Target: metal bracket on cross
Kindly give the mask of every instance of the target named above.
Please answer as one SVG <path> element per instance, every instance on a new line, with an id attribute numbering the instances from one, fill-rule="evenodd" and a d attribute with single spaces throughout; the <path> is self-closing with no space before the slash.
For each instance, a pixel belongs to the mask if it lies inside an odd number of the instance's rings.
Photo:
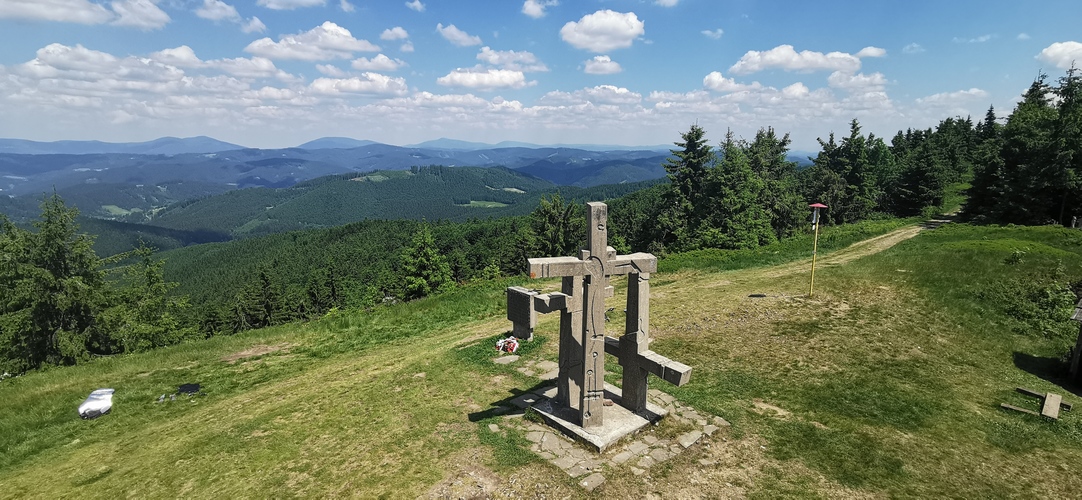
<path id="1" fill-rule="evenodd" d="M 643 412 L 647 404 L 648 373 L 679 386 L 688 382 L 692 368 L 649 350 L 649 275 L 657 269 L 657 257 L 648 253 L 617 255 L 615 250 L 607 245 L 607 207 L 603 202 L 588 203 L 589 224 L 588 244 L 579 257 L 528 258 L 531 278 L 562 277 L 562 291 L 543 294 L 520 287 L 507 288 L 508 319 L 514 323 L 513 332 L 516 337 L 530 339 L 537 324 L 537 313 L 561 312 L 557 402 L 579 411 L 582 428 L 603 426 L 605 354 L 614 355 L 623 368 L 621 405 L 634 412 Z M 628 275 L 627 317 L 624 335 L 618 339 L 605 336 L 605 298 L 614 296 L 614 290 L 608 283 L 609 276 Z"/>

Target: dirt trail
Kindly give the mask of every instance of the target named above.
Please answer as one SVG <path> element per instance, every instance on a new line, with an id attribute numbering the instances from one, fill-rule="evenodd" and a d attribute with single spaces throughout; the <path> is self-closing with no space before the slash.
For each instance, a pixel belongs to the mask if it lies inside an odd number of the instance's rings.
<path id="1" fill-rule="evenodd" d="M 826 266 L 841 265 L 869 255 L 875 254 L 886 250 L 901 242 L 913 237 L 925 229 L 925 225 L 903 227 L 885 234 L 855 243 L 843 249 L 825 255 L 817 259 L 817 266 Z M 806 272 L 812 260 L 808 258 L 802 260 L 769 268 L 757 275 L 764 277 L 779 277 L 798 272 Z"/>

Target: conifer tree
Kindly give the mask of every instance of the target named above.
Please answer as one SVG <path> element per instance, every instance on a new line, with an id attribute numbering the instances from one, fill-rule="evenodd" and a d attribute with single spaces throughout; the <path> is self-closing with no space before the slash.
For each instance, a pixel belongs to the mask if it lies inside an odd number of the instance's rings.
<path id="1" fill-rule="evenodd" d="M 405 289 L 405 299 L 411 300 L 446 291 L 453 286 L 451 270 L 446 260 L 435 243 L 431 229 L 427 223 L 422 223 L 415 234 L 411 244 L 402 255 L 401 259 Z"/>
<path id="2" fill-rule="evenodd" d="M 766 184 L 752 169 L 744 148 L 737 144 L 730 129 L 720 148 L 721 157 L 717 165 L 709 170 L 705 190 L 706 195 L 700 203 L 695 231 L 695 246 L 732 249 L 753 248 L 775 240 L 769 214 L 760 203 Z"/>
<path id="3" fill-rule="evenodd" d="M 76 222 L 77 210 L 66 206 L 58 195 L 43 199 L 41 218 L 32 224 L 37 231 L 28 231 L 17 227 L 5 218 L 0 217 L 0 359 L 4 370 L 17 373 L 47 364 L 72 364 L 88 355 L 87 344 L 95 324 L 95 315 L 101 308 L 104 279 L 101 261 L 93 251 L 90 237 L 79 233 Z"/>

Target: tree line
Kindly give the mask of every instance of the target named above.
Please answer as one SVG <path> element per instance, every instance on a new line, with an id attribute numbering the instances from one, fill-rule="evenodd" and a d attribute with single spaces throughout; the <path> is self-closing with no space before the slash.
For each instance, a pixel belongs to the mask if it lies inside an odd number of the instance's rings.
<path id="1" fill-rule="evenodd" d="M 686 251 L 703 248 L 745 249 L 767 244 L 786 237 L 803 228 L 810 214 L 807 205 L 818 201 L 830 207 L 822 215 L 825 224 L 851 223 L 875 217 L 910 216 L 939 211 L 952 185 L 966 181 L 979 154 L 976 146 L 980 129 L 968 118 L 947 118 L 931 129 L 898 131 L 889 143 L 873 134 L 864 135 L 859 122 L 853 119 L 847 136 L 838 141 L 833 133 L 819 141 L 820 149 L 809 168 L 799 169 L 787 156 L 791 142 L 788 134 L 779 136 L 772 127 L 760 129 L 751 140 L 737 139 L 730 130 L 716 148 L 707 143 L 704 129 L 694 124 L 681 138 L 665 166 L 670 183 L 624 196 L 612 203 L 613 227 L 625 244 L 657 253 Z"/>
<path id="2" fill-rule="evenodd" d="M 1002 125 L 998 123 L 993 108 L 989 110 L 980 130 L 976 153 L 979 159 L 974 170 L 972 187 L 964 212 L 969 219 L 979 222 L 1006 224 L 1054 224 L 1070 225 L 1073 218 L 1082 215 L 1082 74 L 1073 66 L 1054 86 L 1047 84 L 1047 75 L 1041 74 L 1024 93 L 1021 100 Z"/>

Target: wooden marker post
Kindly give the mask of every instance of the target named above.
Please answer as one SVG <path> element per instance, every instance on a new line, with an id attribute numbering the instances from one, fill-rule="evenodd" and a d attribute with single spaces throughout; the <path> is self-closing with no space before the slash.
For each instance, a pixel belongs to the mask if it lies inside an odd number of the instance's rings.
<path id="1" fill-rule="evenodd" d="M 820 208 L 827 208 L 826 205 L 819 203 L 815 203 L 808 206 L 814 209 L 813 210 L 812 220 L 814 231 L 813 253 L 813 257 L 811 269 L 811 279 L 809 291 L 809 297 L 813 296 L 814 290 L 814 281 L 815 267 L 817 255 L 818 230 L 819 226 L 819 212 Z"/>

